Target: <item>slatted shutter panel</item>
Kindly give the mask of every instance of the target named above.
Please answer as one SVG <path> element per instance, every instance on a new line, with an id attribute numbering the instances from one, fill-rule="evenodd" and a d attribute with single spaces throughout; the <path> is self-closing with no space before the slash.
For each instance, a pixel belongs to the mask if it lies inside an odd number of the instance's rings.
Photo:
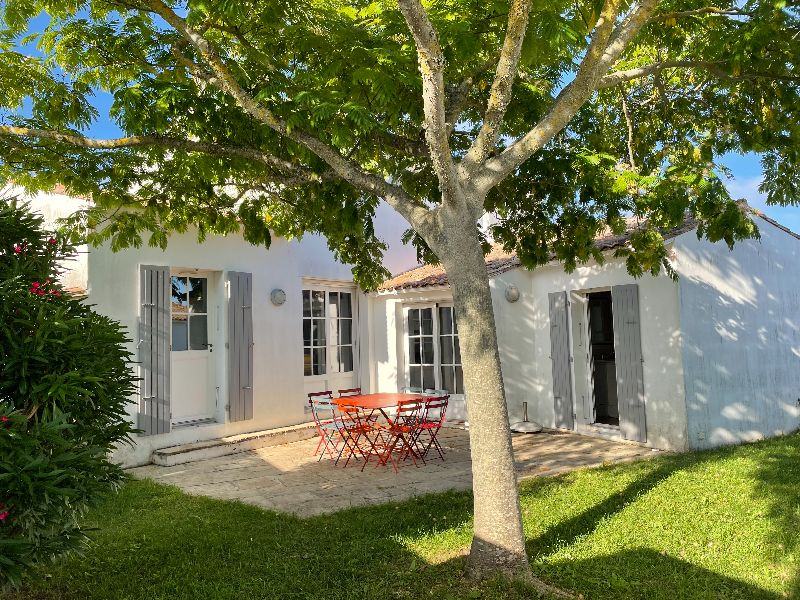
<path id="1" fill-rule="evenodd" d="M 140 365 L 140 399 L 138 419 L 138 427 L 144 435 L 168 433 L 171 425 L 170 402 L 170 317 L 171 281 L 168 267 L 140 265 L 140 332 L 138 345 Z"/>
<path id="2" fill-rule="evenodd" d="M 228 272 L 227 277 L 229 293 L 228 302 L 228 400 L 230 422 L 253 419 L 253 335 L 252 312 L 252 274 L 243 272 Z"/>
<path id="3" fill-rule="evenodd" d="M 555 427 L 559 428 L 572 429 L 574 424 L 571 379 L 569 337 L 567 311 L 568 307 L 566 291 L 549 294 L 550 335 L 555 417 Z"/>
<path id="4" fill-rule="evenodd" d="M 644 393 L 638 286 L 634 284 L 612 286 L 612 303 L 617 386 L 621 430 L 625 439 L 642 442 L 646 442 L 645 400 Z"/>

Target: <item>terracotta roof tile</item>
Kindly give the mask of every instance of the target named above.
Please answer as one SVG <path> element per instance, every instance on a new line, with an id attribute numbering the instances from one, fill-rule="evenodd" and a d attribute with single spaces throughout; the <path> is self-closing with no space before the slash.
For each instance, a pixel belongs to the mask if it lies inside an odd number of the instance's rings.
<path id="1" fill-rule="evenodd" d="M 379 291 L 387 291 L 448 285 L 447 275 L 441 266 L 423 265 L 399 274 L 386 281 L 379 287 Z M 487 272 L 490 278 L 521 265 L 515 253 L 507 253 L 497 244 L 486 257 Z M 628 230 L 621 235 L 602 234 L 596 238 L 595 245 L 601 250 L 609 250 L 623 246 L 630 238 L 631 234 L 641 225 L 637 219 L 628 219 Z M 668 239 L 695 228 L 696 224 L 694 220 L 688 217 L 683 225 L 666 233 L 664 237 Z"/>

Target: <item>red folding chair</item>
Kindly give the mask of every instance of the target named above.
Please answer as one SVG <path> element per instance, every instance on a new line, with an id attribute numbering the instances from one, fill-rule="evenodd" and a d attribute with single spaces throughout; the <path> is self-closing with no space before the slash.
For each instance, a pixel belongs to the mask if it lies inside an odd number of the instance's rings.
<path id="1" fill-rule="evenodd" d="M 346 467 L 353 456 L 359 456 L 364 459 L 363 470 L 372 455 L 378 454 L 372 434 L 376 434 L 378 428 L 366 418 L 358 407 L 344 405 L 340 405 L 341 416 L 334 418 L 334 422 L 342 438 L 343 443 L 336 460 L 336 465 L 346 452 L 347 457 L 343 466 Z"/>
<path id="2" fill-rule="evenodd" d="M 438 441 L 437 436 L 444 423 L 450 395 L 446 395 L 426 400 L 423 415 L 416 427 L 415 432 L 415 436 L 413 442 L 416 448 L 421 448 L 418 455 L 424 460 L 431 448 L 435 448 L 441 459 L 444 460 L 444 452 L 442 447 Z M 427 436 L 425 440 L 421 438 Z"/>
<path id="3" fill-rule="evenodd" d="M 412 400 L 403 400 L 398 403 L 394 420 L 386 425 L 379 425 L 385 435 L 383 446 L 383 452 L 379 454 L 379 465 L 386 465 L 390 460 L 396 473 L 401 461 L 411 457 L 415 466 L 419 466 L 416 459 L 420 458 L 424 461 L 415 449 L 413 441 L 417 435 L 416 430 L 421 420 L 421 415 L 425 405 L 420 400 L 414 399 Z"/>
<path id="4" fill-rule="evenodd" d="M 343 389 L 339 389 L 338 392 L 340 398 L 344 397 L 348 397 L 361 395 L 361 390 L 360 386 L 355 388 Z"/>

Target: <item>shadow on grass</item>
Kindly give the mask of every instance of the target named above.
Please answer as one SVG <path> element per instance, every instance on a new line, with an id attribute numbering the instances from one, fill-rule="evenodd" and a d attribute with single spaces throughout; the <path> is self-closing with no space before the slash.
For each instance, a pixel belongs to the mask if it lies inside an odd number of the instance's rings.
<path id="1" fill-rule="evenodd" d="M 769 551 L 771 559 L 778 559 L 780 554 L 794 552 L 799 559 L 800 555 L 800 434 L 796 433 L 773 441 L 774 449 L 758 461 L 755 473 L 758 483 L 756 487 L 756 494 L 772 499 L 768 517 L 773 525 L 771 539 L 772 543 Z M 794 568 L 794 572 L 785 574 L 790 583 L 789 598 L 800 599 L 800 564 Z"/>
<path id="2" fill-rule="evenodd" d="M 527 541 L 528 556 L 533 560 L 553 552 L 559 547 L 572 544 L 580 538 L 593 532 L 601 521 L 617 513 L 641 495 L 655 488 L 677 470 L 701 462 L 703 458 L 697 455 L 674 456 L 660 457 L 656 467 L 649 470 L 647 462 L 642 476 L 636 479 L 623 489 L 584 511 L 547 529 L 540 535 Z M 560 477 L 547 482 L 550 485 L 563 483 Z M 536 494 L 541 491 L 536 488 Z"/>
<path id="3" fill-rule="evenodd" d="M 449 493 L 424 497 L 400 504 L 354 509 L 307 519 L 269 512 L 244 504 L 183 495 L 178 489 L 143 481 L 132 481 L 92 516 L 89 525 L 99 525 L 92 547 L 84 554 L 38 570 L 36 577 L 21 594 L 8 596 L 6 600 L 115 600 L 244 599 L 372 600 L 400 598 L 481 599 L 518 599 L 538 597 L 528 587 L 499 580 L 478 585 L 463 579 L 463 549 L 468 542 L 472 498 L 467 493 Z M 437 560 L 429 562 L 408 547 L 407 540 L 419 540 L 436 534 Z"/>
<path id="4" fill-rule="evenodd" d="M 780 600 L 783 596 L 703 568 L 675 557 L 661 554 L 651 549 L 639 548 L 583 560 L 567 560 L 551 565 L 551 572 L 558 573 L 558 578 L 563 581 L 580 579 L 583 587 L 593 590 L 585 595 L 591 600 L 643 599 L 698 600 Z"/>

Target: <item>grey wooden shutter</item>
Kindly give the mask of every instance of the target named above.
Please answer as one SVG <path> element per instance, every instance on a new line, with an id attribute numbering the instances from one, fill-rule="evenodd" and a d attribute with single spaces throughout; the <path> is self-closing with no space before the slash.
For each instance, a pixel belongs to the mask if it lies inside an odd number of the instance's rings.
<path id="1" fill-rule="evenodd" d="M 227 276 L 229 291 L 228 306 L 228 400 L 230 421 L 238 421 L 252 419 L 253 415 L 253 335 L 252 312 L 252 273 L 228 272 Z"/>
<path id="2" fill-rule="evenodd" d="M 617 386 L 621 430 L 625 439 L 646 442 L 645 400 L 644 393 L 638 286 L 634 284 L 612 286 L 612 303 Z"/>
<path id="3" fill-rule="evenodd" d="M 572 429 L 574 424 L 571 379 L 569 337 L 567 307 L 567 292 L 549 293 L 550 336 L 555 418 L 555 427 L 560 428 Z"/>
<path id="4" fill-rule="evenodd" d="M 141 372 L 138 426 L 144 435 L 168 433 L 171 425 L 170 402 L 170 317 L 171 281 L 168 267 L 140 265 L 140 331 L 138 346 Z"/>

